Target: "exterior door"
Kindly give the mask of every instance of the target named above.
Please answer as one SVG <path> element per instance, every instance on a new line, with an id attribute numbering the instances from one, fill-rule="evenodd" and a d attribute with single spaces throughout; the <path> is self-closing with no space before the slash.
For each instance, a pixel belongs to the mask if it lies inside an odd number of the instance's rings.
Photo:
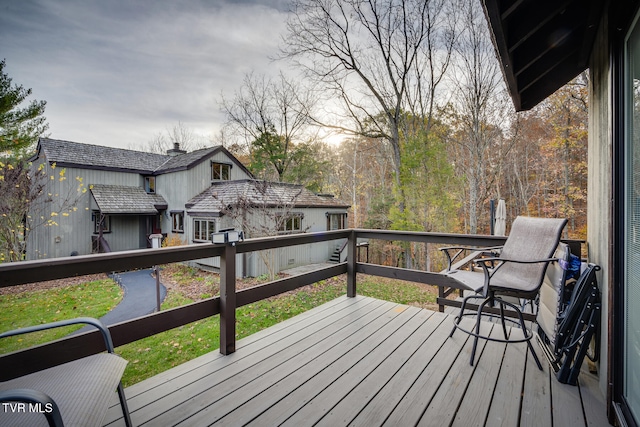
<path id="1" fill-rule="evenodd" d="M 622 398 L 628 414 L 637 422 L 640 418 L 640 25 L 637 19 L 627 35 L 625 46 L 625 99 L 624 170 L 624 205 L 623 212 L 624 220 L 623 253 L 624 261 L 622 290 L 624 296 L 622 304 L 622 362 Z"/>

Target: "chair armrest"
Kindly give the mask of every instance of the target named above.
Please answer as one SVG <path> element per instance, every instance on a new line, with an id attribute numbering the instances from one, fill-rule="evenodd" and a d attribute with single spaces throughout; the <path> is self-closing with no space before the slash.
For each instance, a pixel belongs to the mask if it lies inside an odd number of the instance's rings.
<path id="1" fill-rule="evenodd" d="M 520 260 L 508 259 L 497 257 L 489 257 L 476 259 L 473 262 L 481 266 L 486 263 L 490 263 L 501 262 L 499 263 L 510 262 L 524 264 L 533 264 L 540 263 L 553 262 L 558 261 L 558 258 L 551 258 L 535 260 Z"/>
<path id="2" fill-rule="evenodd" d="M 438 248 L 443 251 L 454 250 L 458 250 L 462 249 L 462 250 L 485 251 L 489 251 L 493 250 L 502 249 L 504 245 L 499 245 L 501 246 L 481 247 L 457 246 L 444 247 Z"/>
<path id="3" fill-rule="evenodd" d="M 79 317 L 81 318 L 70 319 L 39 325 L 8 331 L 0 334 L 0 339 L 13 336 L 61 327 L 77 324 L 86 324 L 91 325 L 99 329 L 103 336 L 108 353 L 114 353 L 114 346 L 108 328 L 98 319 L 87 317 Z"/>
<path id="4" fill-rule="evenodd" d="M 52 398 L 46 394 L 36 390 L 30 389 L 11 389 L 13 390 L 0 391 L 0 402 L 9 402 L 32 403 L 40 404 L 40 409 L 51 427 L 62 427 L 64 426 L 58 406 Z M 6 412 L 6 408 L 3 407 L 3 411 Z"/>
<path id="5" fill-rule="evenodd" d="M 475 248 L 477 247 L 455 246 L 449 246 L 451 247 L 446 247 L 438 248 L 443 252 L 444 252 L 447 258 L 448 264 L 446 271 L 451 271 L 452 267 L 454 263 L 458 258 L 463 253 L 468 250 L 473 251 L 480 253 L 487 251 L 492 251 L 497 250 L 502 248 L 504 246 L 483 247 Z M 452 257 L 450 251 L 457 251 Z"/>

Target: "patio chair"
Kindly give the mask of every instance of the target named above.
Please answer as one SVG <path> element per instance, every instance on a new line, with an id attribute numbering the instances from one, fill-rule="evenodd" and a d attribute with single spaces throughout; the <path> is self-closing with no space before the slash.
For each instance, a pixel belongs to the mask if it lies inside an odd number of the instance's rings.
<path id="1" fill-rule="evenodd" d="M 1 338 L 77 324 L 89 324 L 99 329 L 103 336 L 107 353 L 99 353 L 46 369 L 8 380 L 0 383 L 0 402 L 11 402 L 3 405 L 0 414 L 0 426 L 28 425 L 33 426 L 42 425 L 57 426 L 101 426 L 112 400 L 114 390 L 117 390 L 126 426 L 132 426 L 121 380 L 127 361 L 115 354 L 109 330 L 97 319 L 85 317 L 66 320 L 14 330 L 0 334 Z"/>
<path id="2" fill-rule="evenodd" d="M 474 337 L 474 341 L 470 363 L 474 363 L 478 339 L 510 343 L 526 342 L 538 367 L 543 369 L 530 341 L 533 335 L 526 326 L 519 303 L 514 303 L 510 298 L 534 300 L 537 295 L 544 278 L 547 267 L 558 245 L 562 231 L 567 223 L 567 219 L 558 219 L 536 218 L 519 216 L 513 223 L 510 233 L 498 256 L 475 259 L 474 263 L 480 270 L 454 270 L 443 273 L 459 282 L 461 287 L 478 293 L 464 297 L 458 316 L 456 316 L 450 336 L 458 329 Z M 505 339 L 487 337 L 480 334 L 480 324 L 483 315 L 494 316 L 483 312 L 486 306 L 493 307 L 497 303 L 499 307 L 499 315 Z M 509 314 L 518 319 L 517 325 L 522 328 L 524 337 L 519 339 L 509 339 L 505 322 L 512 319 L 505 319 L 505 308 L 511 309 Z M 464 316 L 476 316 L 476 321 L 473 330 L 464 329 L 459 323 Z M 475 299 L 481 300 L 476 313 L 465 312 L 468 302 Z"/>
<path id="3" fill-rule="evenodd" d="M 601 307 L 600 294 L 597 282 L 596 273 L 601 268 L 594 264 L 587 264 L 578 280 L 572 283 L 564 279 L 558 286 L 544 286 L 541 290 L 541 300 L 548 301 L 544 310 L 540 310 L 537 317 L 538 329 L 538 340 L 560 383 L 575 385 L 585 356 L 595 362 L 599 357 L 599 341 L 598 337 Z M 590 343 L 594 336 L 596 340 L 593 354 L 588 353 Z M 552 304 L 553 299 L 557 299 L 557 304 Z"/>

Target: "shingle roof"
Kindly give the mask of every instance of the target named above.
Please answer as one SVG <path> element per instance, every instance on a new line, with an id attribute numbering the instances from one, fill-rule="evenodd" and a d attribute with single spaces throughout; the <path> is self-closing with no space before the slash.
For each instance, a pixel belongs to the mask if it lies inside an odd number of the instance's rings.
<path id="1" fill-rule="evenodd" d="M 167 209 L 167 202 L 162 196 L 155 194 L 148 194 L 140 187 L 96 184 L 90 187 L 90 191 L 101 212 L 105 214 L 147 214 L 152 215 L 158 213 L 158 209 Z"/>
<path id="2" fill-rule="evenodd" d="M 164 173 L 176 170 L 185 169 L 217 151 L 221 147 L 217 146 L 198 150 L 172 157 L 168 157 L 167 161 L 154 171 L 158 173 Z"/>
<path id="3" fill-rule="evenodd" d="M 39 138 L 39 150 L 43 151 L 48 161 L 52 163 L 56 162 L 59 166 L 82 167 L 92 169 L 98 169 L 131 172 L 150 175 L 157 175 L 174 171 L 187 169 L 199 163 L 218 151 L 223 151 L 241 168 L 250 176 L 252 175 L 233 155 L 220 145 L 174 156 L 111 147 L 101 146 L 47 138 Z"/>
<path id="4" fill-rule="evenodd" d="M 46 138 L 41 138 L 39 144 L 49 162 L 54 162 L 61 166 L 89 166 L 94 168 L 116 170 L 123 170 L 149 174 L 167 162 L 169 156 L 110 147 L 100 146 Z"/>
<path id="5" fill-rule="evenodd" d="M 239 205 L 273 207 L 285 206 L 294 208 L 320 207 L 345 209 L 349 206 L 331 197 L 317 195 L 300 185 L 252 180 L 230 181 L 218 182 L 190 200 L 185 205 L 189 213 L 208 213 L 221 212 L 230 207 L 235 207 Z"/>

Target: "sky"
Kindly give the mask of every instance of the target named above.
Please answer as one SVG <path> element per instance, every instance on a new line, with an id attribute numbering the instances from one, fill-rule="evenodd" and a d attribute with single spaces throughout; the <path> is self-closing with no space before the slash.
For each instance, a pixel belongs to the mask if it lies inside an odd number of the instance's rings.
<path id="1" fill-rule="evenodd" d="M 0 0 L 0 59 L 6 59 L 5 71 L 14 83 L 32 89 L 31 99 L 47 101 L 46 115 L 51 138 L 115 147 L 143 149 L 153 137 L 181 123 L 195 133 L 216 141 L 225 119 L 220 107 L 221 93 L 230 98 L 240 88 L 244 74 L 251 72 L 276 76 L 279 70 L 287 68 L 286 62 L 274 61 L 285 27 L 288 5 L 286 0 L 197 0 L 193 1 L 145 0 Z"/>

